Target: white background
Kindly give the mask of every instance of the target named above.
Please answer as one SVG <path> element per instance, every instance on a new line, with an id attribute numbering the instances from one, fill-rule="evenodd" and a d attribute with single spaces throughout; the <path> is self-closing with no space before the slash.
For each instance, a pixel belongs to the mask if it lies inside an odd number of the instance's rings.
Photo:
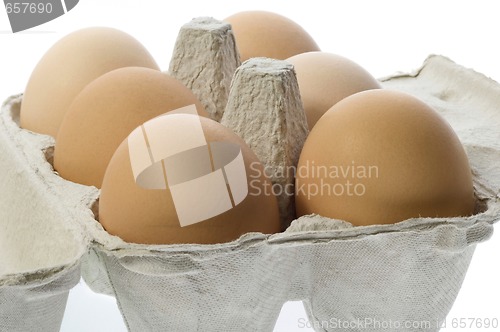
<path id="1" fill-rule="evenodd" d="M 143 43 L 164 70 L 168 68 L 171 53 L 180 26 L 196 16 L 210 16 L 221 19 L 241 10 L 259 9 L 273 11 L 289 17 L 304 27 L 314 38 L 322 50 L 339 54 L 349 58 L 364 67 L 376 77 L 386 76 L 397 71 L 408 71 L 418 67 L 429 54 L 443 54 L 460 64 L 474 69 L 500 82 L 500 48 L 498 44 L 500 29 L 500 7 L 495 0 L 456 1 L 391 1 L 387 0 L 303 1 L 251 1 L 184 0 L 180 1 L 80 0 L 79 4 L 67 14 L 53 21 L 25 32 L 12 34 L 5 10 L 0 6 L 0 99 L 23 91 L 33 68 L 50 46 L 67 33 L 80 28 L 92 26 L 107 26 L 120 29 L 132 35 Z M 448 317 L 448 327 L 442 331 L 493 331 L 485 328 L 454 329 L 450 327 L 453 318 L 500 318 L 500 236 L 494 235 L 492 239 L 478 247 L 462 289 L 454 306 Z M 94 294 L 82 283 L 71 291 L 62 330 L 68 332 L 102 332 L 126 331 L 113 298 Z M 283 309 L 275 329 L 276 332 L 313 331 L 299 326 L 306 316 L 300 303 L 287 303 Z"/>

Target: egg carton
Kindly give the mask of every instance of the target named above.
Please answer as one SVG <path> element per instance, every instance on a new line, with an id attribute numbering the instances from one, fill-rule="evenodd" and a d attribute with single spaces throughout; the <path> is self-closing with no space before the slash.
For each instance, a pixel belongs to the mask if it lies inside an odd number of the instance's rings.
<path id="1" fill-rule="evenodd" d="M 190 244 L 158 245 L 131 244 L 107 233 L 98 222 L 98 189 L 63 180 L 52 168 L 53 138 L 22 129 L 19 125 L 19 114 L 22 95 L 11 97 L 2 105 L 0 121 L 0 331 L 57 331 L 60 327 L 69 290 L 77 283 L 81 275 L 94 291 L 114 296 L 129 331 L 272 331 L 283 304 L 287 301 L 303 301 L 312 326 L 318 331 L 357 330 L 332 326 L 332 319 L 349 322 L 371 318 L 384 322 L 438 322 L 445 318 L 458 294 L 477 244 L 490 238 L 494 223 L 500 219 L 500 113 L 500 86 L 477 72 L 464 68 L 441 56 L 430 56 L 418 71 L 410 74 L 400 74 L 381 79 L 383 87 L 407 92 L 424 100 L 448 120 L 464 144 L 473 172 L 477 206 L 476 215 L 464 218 L 415 218 L 394 224 L 355 227 L 345 222 L 314 215 L 297 218 L 282 233 L 274 234 L 248 233 L 229 243 L 204 245 Z M 221 86 L 217 88 L 198 83 L 198 97 L 223 120 L 219 104 L 206 102 L 226 88 L 227 105 L 231 104 L 227 75 L 239 65 L 238 61 L 220 71 L 212 68 L 228 65 L 218 59 L 213 67 L 201 66 L 207 82 L 224 72 Z M 284 144 L 299 144 L 304 138 L 304 132 L 293 136 L 281 136 L 275 140 Z M 300 127 L 300 115 L 287 115 L 281 122 L 283 126 Z M 222 44 L 231 46 L 231 32 L 222 26 L 214 30 L 227 38 Z M 280 199 L 280 210 L 292 214 L 293 202 Z M 293 163 L 297 157 L 295 151 L 289 149 L 283 163 Z M 386 331 L 383 326 L 363 329 L 373 331 Z M 283 116 L 283 112 L 270 112 L 275 117 Z M 439 331 L 436 323 L 427 331 Z M 221 39 L 207 38 L 215 42 L 220 43 Z"/>

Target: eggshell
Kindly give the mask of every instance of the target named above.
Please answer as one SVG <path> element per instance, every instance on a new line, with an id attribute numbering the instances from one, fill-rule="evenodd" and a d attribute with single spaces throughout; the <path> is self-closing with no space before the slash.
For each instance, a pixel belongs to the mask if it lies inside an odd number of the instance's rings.
<path id="1" fill-rule="evenodd" d="M 320 51 L 319 47 L 310 35 L 299 25 L 290 19 L 275 13 L 264 11 L 243 11 L 235 14 L 226 18 L 225 21 L 231 24 L 236 40 L 237 47 L 239 51 L 242 62 L 253 57 L 265 57 L 283 60 L 297 54 L 312 51 Z"/>
<path id="2" fill-rule="evenodd" d="M 137 183 L 134 174 L 133 162 L 131 158 L 130 147 L 137 152 L 137 147 L 130 145 L 131 136 L 120 145 L 111 160 L 105 174 L 101 191 L 99 210 L 99 221 L 109 233 L 118 236 L 127 242 L 153 244 L 194 243 L 221 243 L 237 239 L 240 235 L 250 232 L 275 233 L 280 231 L 280 223 L 277 200 L 275 196 L 265 190 L 272 185 L 265 174 L 262 164 L 242 139 L 225 127 L 211 119 L 184 114 L 167 116 L 183 120 L 197 118 L 207 143 L 226 142 L 235 144 L 241 149 L 248 187 L 248 195 L 240 203 L 223 213 L 199 222 L 181 227 L 180 214 L 174 203 L 174 197 L 167 169 L 168 187 L 163 189 L 148 189 Z M 161 151 L 177 150 L 181 151 L 186 142 L 195 139 L 197 129 L 192 125 L 179 125 L 175 123 L 154 127 L 162 117 L 147 122 L 162 135 L 175 131 L 183 133 L 182 138 L 170 140 L 153 140 L 148 134 L 149 154 L 153 153 L 151 147 L 155 146 Z M 194 212 L 207 207 L 202 201 L 192 198 L 201 193 L 211 199 L 219 193 L 207 187 L 200 186 L 184 197 Z M 176 167 L 186 170 L 197 168 L 196 163 L 176 163 Z M 141 135 L 147 131 L 143 125 L 144 132 L 140 131 Z"/>
<path id="3" fill-rule="evenodd" d="M 307 139 L 300 157 L 296 181 L 296 205 L 299 216 L 315 213 L 328 217 L 348 221 L 356 225 L 383 224 L 393 223 L 414 217 L 443 217 L 466 216 L 473 214 L 475 202 L 471 171 L 463 146 L 449 124 L 430 107 L 418 99 L 405 93 L 380 89 L 361 92 L 348 97 L 336 104 L 319 120 Z"/>
<path id="4" fill-rule="evenodd" d="M 309 129 L 312 129 L 321 116 L 331 107 L 344 98 L 355 93 L 366 90 L 381 88 L 379 82 L 366 70 L 354 62 L 342 56 L 330 53 L 322 52 L 307 52 L 288 58 L 287 61 L 294 65 L 299 85 L 300 92 L 307 118 Z"/>
<path id="5" fill-rule="evenodd" d="M 158 66 L 147 50 L 135 39 L 126 33 L 112 28 L 94 27 L 76 31 L 62 38 L 48 50 L 33 70 L 25 91 L 20 115 L 21 127 L 39 133 L 46 134 L 56 137 L 61 122 L 69 106 L 77 94 L 89 83 L 100 76 L 114 69 L 131 66 L 145 67 L 159 70 Z"/>
<path id="6" fill-rule="evenodd" d="M 199 114 L 207 116 L 194 94 L 181 83 L 169 75 L 156 70 L 138 67 L 127 67 L 114 70 L 103 75 L 86 86 L 76 97 L 70 106 L 59 131 L 56 141 L 54 160 L 54 167 L 63 178 L 75 182 L 100 188 L 106 168 L 115 150 L 134 128 L 146 121 L 167 112 L 187 105 L 196 104 Z"/>

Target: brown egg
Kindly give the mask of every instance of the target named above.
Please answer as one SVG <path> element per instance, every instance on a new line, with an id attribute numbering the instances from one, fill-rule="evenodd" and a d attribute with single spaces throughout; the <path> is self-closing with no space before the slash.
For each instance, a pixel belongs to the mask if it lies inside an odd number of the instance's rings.
<path id="1" fill-rule="evenodd" d="M 345 97 L 364 90 L 377 89 L 381 87 L 377 80 L 363 68 L 354 62 L 344 57 L 335 54 L 323 52 L 307 52 L 288 58 L 287 61 L 293 64 L 295 69 L 302 99 L 307 118 L 309 129 L 312 129 L 321 116 L 334 105 Z"/>
<path id="2" fill-rule="evenodd" d="M 244 11 L 226 18 L 225 21 L 230 23 L 235 36 L 236 42 L 240 54 L 241 62 L 253 57 L 265 57 L 283 60 L 297 54 L 312 51 L 319 51 L 319 47 L 310 35 L 299 25 L 293 21 L 280 15 L 271 12 L 261 11 Z"/>
<path id="3" fill-rule="evenodd" d="M 75 182 L 100 188 L 106 168 L 115 150 L 131 131 L 146 121 L 157 116 L 181 107 L 196 104 L 199 114 L 207 116 L 200 103 L 191 91 L 179 81 L 167 74 L 156 70 L 138 67 L 127 67 L 114 70 L 103 75 L 86 86 L 76 97 L 66 113 L 57 137 L 54 158 L 54 167 L 63 178 Z"/>
<path id="4" fill-rule="evenodd" d="M 250 232 L 274 233 L 280 231 L 280 225 L 277 199 L 269 190 L 272 184 L 266 176 L 262 165 L 242 139 L 225 127 L 210 119 L 187 114 L 179 114 L 158 117 L 137 128 L 117 149 L 107 168 L 101 190 L 99 218 L 102 225 L 111 234 L 116 235 L 128 242 L 152 244 L 197 243 L 221 243 L 237 239 L 240 235 Z M 210 144 L 210 150 L 204 144 Z"/>
<path id="5" fill-rule="evenodd" d="M 466 154 L 457 136 L 451 127 L 437 112 L 420 100 L 404 93 L 379 89 L 361 92 L 348 97 L 336 104 L 319 120 L 307 139 L 300 157 L 296 181 L 296 203 L 298 216 L 314 213 L 328 217 L 348 221 L 356 225 L 384 224 L 393 223 L 416 217 L 446 217 L 467 216 L 473 214 L 475 203 L 471 172 Z"/>
<path id="6" fill-rule="evenodd" d="M 20 121 L 22 127 L 35 132 L 49 135 L 56 137 L 61 122 L 70 104 L 79 92 L 89 83 L 105 73 L 118 68 L 132 66 L 145 67 L 155 69 L 159 69 L 157 64 L 148 52 L 136 39 L 125 33 L 111 28 L 96 27 L 79 30 L 68 35 L 60 40 L 49 49 L 38 63 L 31 75 L 25 91 L 21 108 Z"/>

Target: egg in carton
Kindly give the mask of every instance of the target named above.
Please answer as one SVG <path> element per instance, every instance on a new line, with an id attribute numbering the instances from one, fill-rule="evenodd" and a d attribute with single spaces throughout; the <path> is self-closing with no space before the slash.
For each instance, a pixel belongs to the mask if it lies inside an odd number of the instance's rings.
<path id="1" fill-rule="evenodd" d="M 51 331 L 59 329 L 69 289 L 78 282 L 81 268 L 84 279 L 93 290 L 115 296 L 129 331 L 272 331 L 283 303 L 292 300 L 303 300 L 311 323 L 319 331 L 337 330 L 327 324 L 333 318 L 347 322 L 360 317 L 373 317 L 380 321 L 443 321 L 459 291 L 477 243 L 487 240 L 491 236 L 493 225 L 500 217 L 500 170 L 493 165 L 500 165 L 499 113 L 496 108 L 500 98 L 500 89 L 497 84 L 474 72 L 456 65 L 446 58 L 433 56 L 414 74 L 393 76 L 382 80 L 383 87 L 409 92 L 430 104 L 450 122 L 465 146 L 473 172 L 477 207 L 476 215 L 464 218 L 415 218 L 394 224 L 354 227 L 346 222 L 313 215 L 294 219 L 293 201 L 286 197 L 278 197 L 284 232 L 271 235 L 249 233 L 232 242 L 217 244 L 144 245 L 129 243 L 107 233 L 98 222 L 98 189 L 63 180 L 53 170 L 50 164 L 53 139 L 21 129 L 18 122 L 21 96 L 12 97 L 5 102 L 0 117 L 0 161 L 2 198 L 0 202 L 1 245 L 0 258 L 0 329 L 12 331 L 43 330 Z M 238 62 L 227 24 L 204 18 L 195 20 L 182 28 L 171 63 L 171 73 L 193 90 L 210 114 L 242 136 L 266 165 L 271 167 L 295 165 L 307 132 L 307 124 L 302 110 L 293 70 L 287 63 L 268 59 L 255 59 L 244 63 L 237 71 L 230 87 L 229 83 Z M 254 112 L 260 127 L 242 126 L 244 108 L 251 102 L 268 112 Z M 276 126 L 283 129 L 276 132 L 272 140 L 264 139 L 267 130 Z M 256 97 L 244 89 L 250 85 L 264 92 Z M 216 47 L 201 48 L 200 38 Z M 274 180 L 292 184 L 292 178 Z M 269 85 L 280 88 L 267 93 Z M 429 331 L 440 330 L 436 324 Z M 285 103 L 273 103 L 280 98 Z"/>

